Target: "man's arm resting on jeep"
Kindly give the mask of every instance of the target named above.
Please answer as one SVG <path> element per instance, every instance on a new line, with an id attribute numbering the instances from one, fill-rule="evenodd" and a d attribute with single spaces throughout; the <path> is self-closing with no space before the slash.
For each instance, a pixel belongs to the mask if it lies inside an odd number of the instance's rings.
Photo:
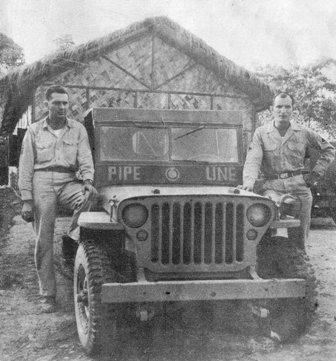
<path id="1" fill-rule="evenodd" d="M 88 179 L 84 180 L 83 190 L 83 193 L 84 195 L 87 191 L 88 192 L 90 197 L 96 197 L 98 193 L 94 186 L 93 185 L 93 181 L 91 179 Z"/>
<path id="2" fill-rule="evenodd" d="M 82 178 L 85 180 L 90 179 L 92 180 L 94 176 L 94 167 L 92 155 L 88 137 L 86 131 L 84 127 L 82 127 L 81 130 L 81 136 L 78 144 L 77 155 L 77 160 Z"/>
<path id="3" fill-rule="evenodd" d="M 249 191 L 253 191 L 254 187 L 255 181 L 251 180 L 248 180 L 244 181 L 244 182 L 242 186 L 242 189 L 245 190 Z"/>
<path id="4" fill-rule="evenodd" d="M 243 170 L 243 189 L 249 190 L 253 190 L 255 182 L 258 177 L 263 157 L 262 138 L 258 129 L 257 129 L 253 137 L 253 140 L 249 146 Z"/>

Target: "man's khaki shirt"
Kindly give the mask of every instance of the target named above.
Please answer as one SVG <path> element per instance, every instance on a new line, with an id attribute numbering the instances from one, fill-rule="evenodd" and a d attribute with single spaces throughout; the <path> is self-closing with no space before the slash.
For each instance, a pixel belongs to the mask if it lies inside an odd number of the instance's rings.
<path id="1" fill-rule="evenodd" d="M 333 146 L 312 130 L 292 121 L 284 137 L 281 137 L 280 133 L 274 126 L 273 121 L 256 129 L 252 143 L 249 148 L 244 166 L 243 175 L 244 183 L 248 181 L 255 181 L 258 177 L 260 170 L 266 178 L 285 172 L 303 170 L 305 166 L 304 164 L 306 152 L 308 147 L 319 150 L 320 156 L 313 170 L 315 172 L 321 176 L 323 176 L 328 166 L 333 160 L 335 156 L 335 150 Z"/>
<path id="2" fill-rule="evenodd" d="M 23 140 L 20 158 L 19 173 L 19 187 L 23 201 L 33 199 L 32 194 L 32 187 L 34 171 L 51 167 L 63 167 L 75 172 L 79 170 L 83 180 L 93 180 L 94 174 L 94 169 L 92 155 L 86 130 L 81 123 L 67 118 L 66 126 L 62 130 L 58 137 L 47 123 L 47 117 L 40 121 L 32 124 L 28 129 Z"/>

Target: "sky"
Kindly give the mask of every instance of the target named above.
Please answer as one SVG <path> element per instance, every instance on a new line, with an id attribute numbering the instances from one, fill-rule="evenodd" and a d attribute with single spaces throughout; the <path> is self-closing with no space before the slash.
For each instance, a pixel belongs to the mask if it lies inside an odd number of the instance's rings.
<path id="1" fill-rule="evenodd" d="M 336 58 L 336 0 L 0 0 L 0 31 L 10 37 L 23 48 L 27 64 L 36 61 L 56 50 L 55 39 L 66 34 L 71 34 L 76 45 L 101 37 L 148 17 L 166 16 L 203 40 L 222 55 L 250 70 L 269 64 L 287 67 L 295 64 L 306 65 L 322 58 Z"/>

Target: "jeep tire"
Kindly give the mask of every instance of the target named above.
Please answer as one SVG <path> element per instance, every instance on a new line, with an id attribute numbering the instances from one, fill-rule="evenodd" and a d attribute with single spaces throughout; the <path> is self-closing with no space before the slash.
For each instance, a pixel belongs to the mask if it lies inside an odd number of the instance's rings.
<path id="1" fill-rule="evenodd" d="M 276 339 L 281 342 L 288 342 L 293 341 L 304 332 L 311 323 L 317 306 L 316 295 L 316 280 L 313 269 L 305 252 L 296 248 L 294 244 L 286 238 L 278 237 L 260 243 L 257 250 L 258 259 L 257 264 L 257 272 L 259 276 L 265 279 L 280 278 L 302 278 L 306 280 L 305 298 L 270 299 L 259 301 L 259 305 L 268 309 L 269 315 L 264 319 L 258 317 L 258 322 L 266 334 Z"/>
<path id="2" fill-rule="evenodd" d="M 85 240 L 79 244 L 76 256 L 74 270 L 74 300 L 77 329 L 80 341 L 88 355 L 92 355 L 101 352 L 107 340 L 111 343 L 117 334 L 118 316 L 117 318 L 119 305 L 101 304 L 101 292 L 102 284 L 109 282 L 116 282 L 116 276 L 110 265 L 109 259 L 102 243 L 91 240 Z"/>

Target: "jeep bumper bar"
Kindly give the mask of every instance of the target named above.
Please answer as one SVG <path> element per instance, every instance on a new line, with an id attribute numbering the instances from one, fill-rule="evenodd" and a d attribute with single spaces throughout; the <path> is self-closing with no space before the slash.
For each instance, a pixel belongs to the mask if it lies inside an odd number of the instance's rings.
<path id="1" fill-rule="evenodd" d="M 107 283 L 102 285 L 101 301 L 104 303 L 147 302 L 181 301 L 204 300 L 222 300 L 245 299 L 297 298 L 305 296 L 305 280 L 301 279 L 272 279 L 270 280 L 259 279 L 255 280 L 209 280 L 187 281 L 138 282 L 130 283 Z"/>

